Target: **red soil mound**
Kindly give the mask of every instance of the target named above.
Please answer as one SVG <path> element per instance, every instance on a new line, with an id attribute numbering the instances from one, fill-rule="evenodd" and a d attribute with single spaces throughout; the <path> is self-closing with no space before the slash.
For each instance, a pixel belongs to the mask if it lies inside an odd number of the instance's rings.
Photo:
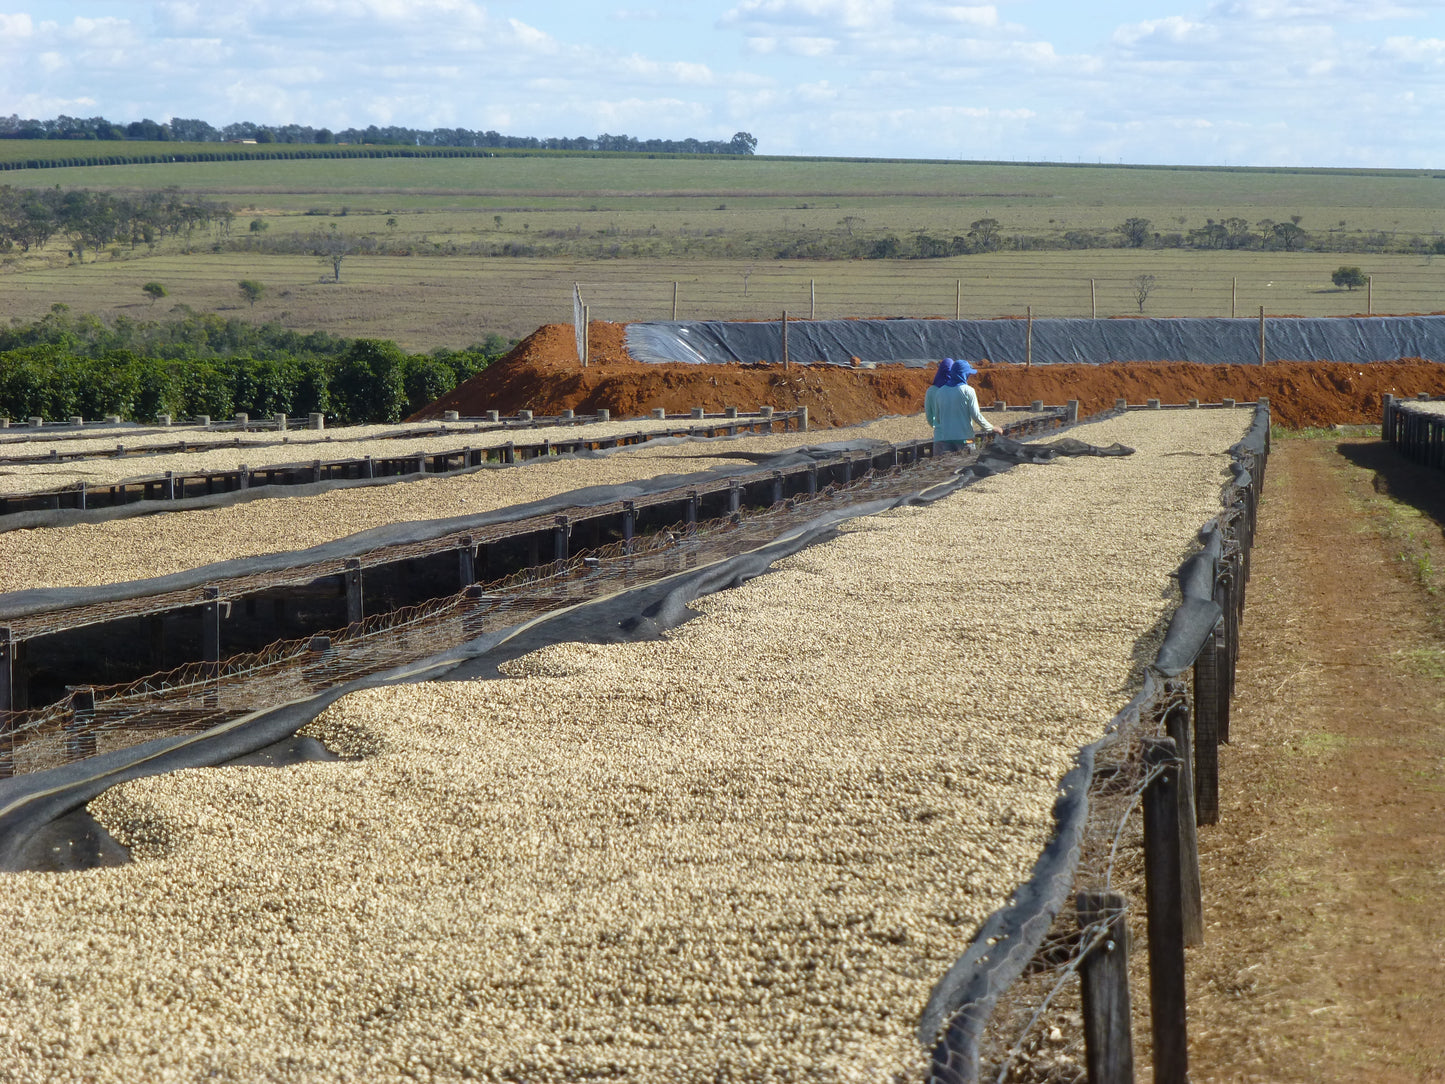
<path id="1" fill-rule="evenodd" d="M 812 425 L 840 426 L 919 410 L 933 371 L 886 364 L 870 370 L 818 365 L 704 365 L 640 363 L 627 355 L 622 325 L 595 321 L 590 328 L 590 365 L 580 367 L 571 325 L 544 325 L 501 360 L 416 414 L 415 419 L 438 418 L 449 409 L 471 417 L 493 408 L 505 415 L 524 408 L 548 416 L 568 408 L 584 414 L 606 407 L 616 419 L 641 416 L 658 407 L 677 414 L 699 406 L 713 413 L 732 406 L 748 412 L 766 404 L 782 410 L 806 405 Z M 1378 422 L 1384 393 L 1408 398 L 1422 392 L 1445 397 L 1445 364 L 1409 359 L 1361 366 L 1334 362 L 1273 362 L 1264 366 L 1134 362 L 1097 365 L 983 365 L 971 381 L 985 406 L 998 399 L 1017 405 L 1039 400 L 1055 405 L 1077 398 L 1084 415 L 1108 409 L 1121 397 L 1134 404 L 1157 398 L 1165 403 L 1216 402 L 1228 397 L 1245 402 L 1268 396 L 1275 423 L 1293 428 Z"/>

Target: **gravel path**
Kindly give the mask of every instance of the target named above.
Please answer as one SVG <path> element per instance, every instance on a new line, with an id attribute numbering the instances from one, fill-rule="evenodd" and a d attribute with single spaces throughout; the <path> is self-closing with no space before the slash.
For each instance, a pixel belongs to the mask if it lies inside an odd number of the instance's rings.
<path id="1" fill-rule="evenodd" d="M 85 586 L 163 575 L 222 560 L 305 548 L 384 524 L 476 514 L 593 485 L 618 484 L 665 473 L 689 473 L 747 460 L 726 453 L 776 452 L 806 444 L 869 437 L 881 440 L 924 439 L 931 434 L 921 415 L 891 418 L 856 428 L 677 443 L 591 458 L 555 458 L 469 474 L 331 491 L 317 496 L 264 499 L 222 508 L 160 514 L 123 520 L 0 533 L 0 592 L 36 587 Z"/>
<path id="2" fill-rule="evenodd" d="M 986 914 L 1002 904 L 1046 840 L 1056 781 L 1135 688 L 1136 650 L 1174 603 L 1170 574 L 1218 506 L 1227 455 L 1251 418 L 1243 411 L 1136 412 L 1078 432 L 1096 444 L 1122 440 L 1138 455 L 1015 468 L 935 504 L 856 521 L 837 539 L 782 562 L 774 573 L 698 603 L 702 615 L 659 642 L 610 647 L 558 646 L 515 661 L 510 680 L 374 690 L 338 701 L 313 727 L 337 748 L 369 751 L 361 762 L 193 771 L 125 785 L 93 803 L 93 811 L 137 849 L 135 865 L 80 875 L 17 875 L 0 880 L 0 918 L 10 933 L 0 950 L 0 1074 L 11 1080 L 597 1080 L 881 1081 L 919 1079 L 923 1060 L 911 1034 L 926 995 Z"/>

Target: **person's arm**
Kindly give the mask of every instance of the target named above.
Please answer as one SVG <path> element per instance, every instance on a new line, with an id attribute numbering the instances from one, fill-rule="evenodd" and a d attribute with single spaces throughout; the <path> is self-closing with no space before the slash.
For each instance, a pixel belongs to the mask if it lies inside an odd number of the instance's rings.
<path id="1" fill-rule="evenodd" d="M 970 422 L 977 428 L 982 428 L 984 432 L 996 433 L 997 429 L 982 415 L 976 392 L 971 386 L 967 388 L 969 404 Z"/>
<path id="2" fill-rule="evenodd" d="M 936 388 L 931 386 L 925 391 L 924 408 L 925 419 L 928 425 L 933 426 L 937 425 L 936 396 Z"/>

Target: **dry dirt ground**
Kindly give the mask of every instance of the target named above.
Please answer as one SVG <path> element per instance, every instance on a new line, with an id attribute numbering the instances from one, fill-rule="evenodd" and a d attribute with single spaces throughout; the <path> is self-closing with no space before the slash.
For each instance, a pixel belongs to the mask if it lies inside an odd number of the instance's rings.
<path id="1" fill-rule="evenodd" d="M 1221 823 L 1200 833 L 1208 942 L 1189 954 L 1191 1078 L 1199 1082 L 1445 1081 L 1445 633 L 1445 580 L 1431 564 L 1442 559 L 1445 477 L 1400 463 L 1376 440 L 1277 439 L 1270 459 L 1245 617 L 1230 745 L 1221 750 Z"/>
<path id="2" fill-rule="evenodd" d="M 418 412 L 414 419 L 439 419 L 450 409 L 470 418 L 492 408 L 508 415 L 525 408 L 546 416 L 569 408 L 585 414 L 605 407 L 617 418 L 645 416 L 654 408 L 685 414 L 690 408 L 754 410 L 765 404 L 782 410 L 807 406 L 812 426 L 848 426 L 889 414 L 918 413 L 933 371 L 886 363 L 870 369 L 806 364 L 650 364 L 634 360 L 626 350 L 624 324 L 593 321 L 589 326 L 591 364 L 580 366 L 572 326 L 556 324 L 541 327 L 503 358 Z M 1076 398 L 1083 417 L 1113 408 L 1117 397 L 1138 405 L 1155 398 L 1166 404 L 1270 399 L 1273 421 L 1288 428 L 1379 422 L 1383 396 L 1445 395 L 1445 363 L 1404 359 L 1361 366 L 1325 361 L 1273 362 L 1265 366 L 1158 362 L 1022 366 L 978 362 L 980 372 L 969 380 L 985 406 L 998 400 L 1017 406 L 1038 401 L 1057 406 Z"/>

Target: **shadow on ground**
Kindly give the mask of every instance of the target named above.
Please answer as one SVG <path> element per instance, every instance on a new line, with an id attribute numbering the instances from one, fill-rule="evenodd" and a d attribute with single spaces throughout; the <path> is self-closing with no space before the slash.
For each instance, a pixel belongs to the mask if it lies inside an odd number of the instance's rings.
<path id="1" fill-rule="evenodd" d="M 1411 462 L 1382 440 L 1341 442 L 1337 447 L 1340 454 L 1355 466 L 1373 472 L 1375 491 L 1414 508 L 1445 531 L 1445 472 Z"/>

